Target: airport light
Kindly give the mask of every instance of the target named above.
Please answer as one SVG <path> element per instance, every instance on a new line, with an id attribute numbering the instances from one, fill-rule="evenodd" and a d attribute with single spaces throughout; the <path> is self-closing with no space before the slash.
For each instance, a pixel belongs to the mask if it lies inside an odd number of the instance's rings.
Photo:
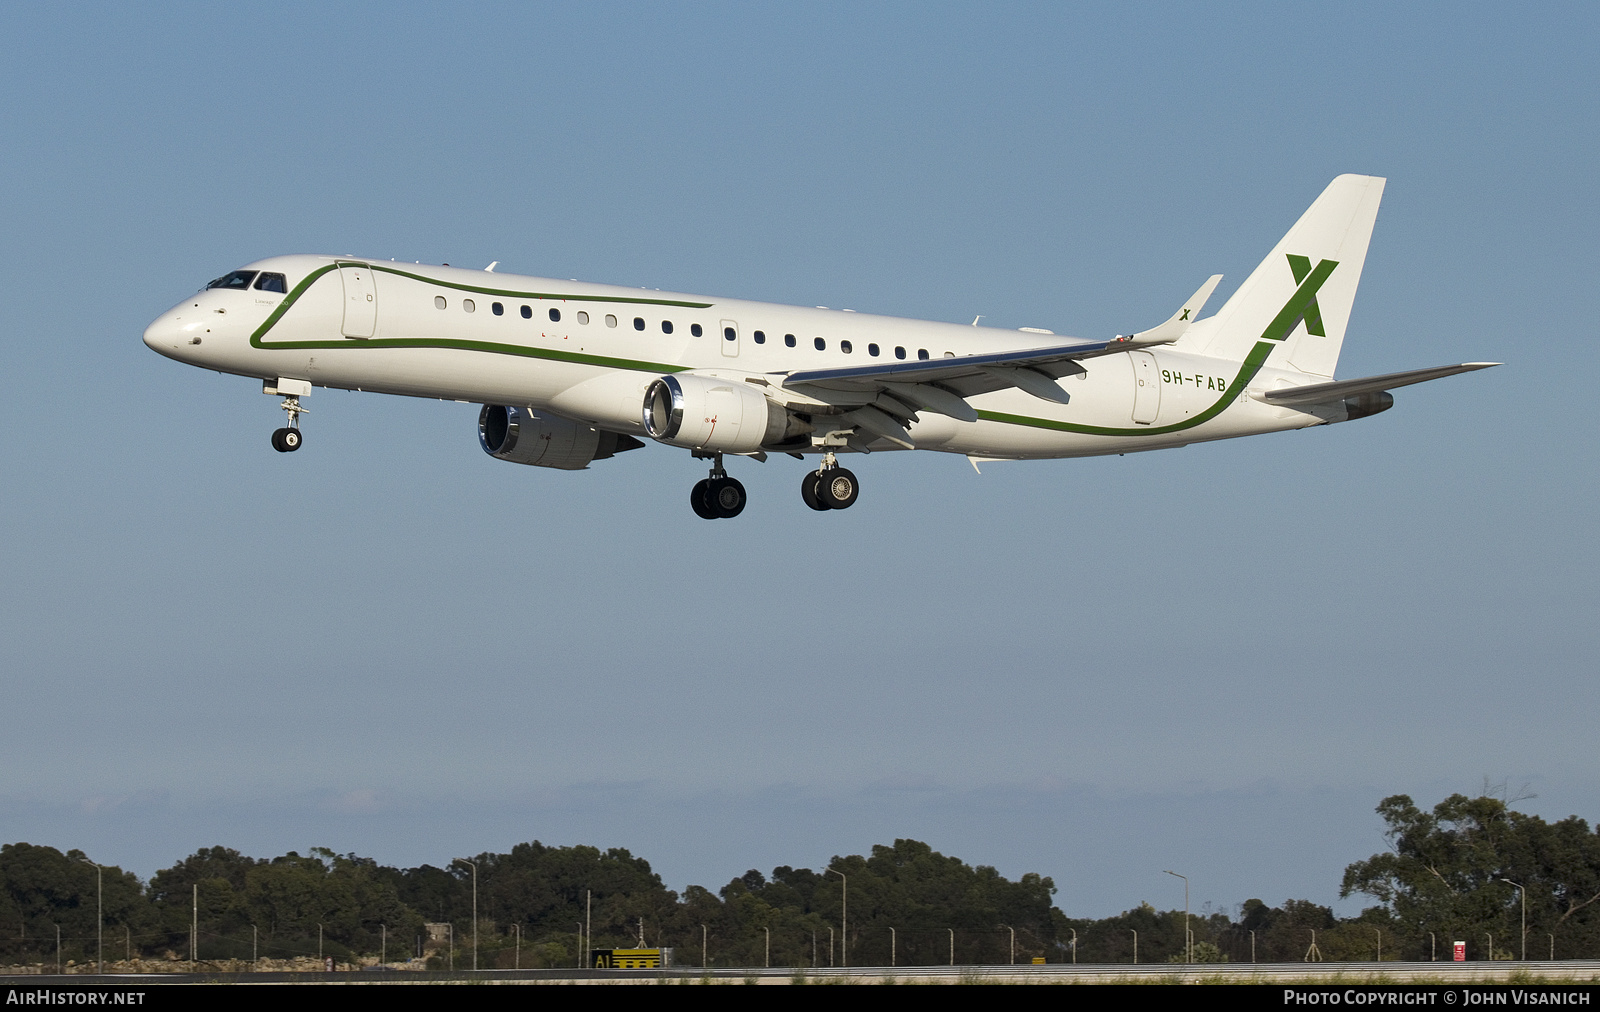
<path id="1" fill-rule="evenodd" d="M 473 971 L 478 971 L 478 925 L 477 896 L 477 879 L 478 867 L 474 861 L 459 858 L 454 860 L 471 866 L 473 875 L 472 901 L 473 921 Z"/>
<path id="2" fill-rule="evenodd" d="M 1189 907 L 1189 881 L 1187 877 L 1170 870 L 1164 870 L 1164 873 L 1183 879 L 1185 886 L 1185 924 L 1186 946 L 1186 963 L 1192 963 L 1192 937 L 1189 931 L 1190 916 Z"/>
<path id="3" fill-rule="evenodd" d="M 847 946 L 848 941 L 847 928 L 847 880 L 845 874 L 830 867 L 825 869 L 825 874 L 830 872 L 837 875 L 841 878 L 842 886 L 840 943 L 840 967 L 848 967 Z"/>
<path id="4" fill-rule="evenodd" d="M 103 867 L 87 858 L 81 858 L 80 860 L 95 867 L 97 872 L 97 974 L 104 974 L 103 962 Z"/>
<path id="5" fill-rule="evenodd" d="M 1526 962 L 1526 891 L 1524 886 L 1507 878 L 1502 877 L 1501 880 L 1516 887 L 1519 891 L 1521 902 L 1521 960 Z"/>

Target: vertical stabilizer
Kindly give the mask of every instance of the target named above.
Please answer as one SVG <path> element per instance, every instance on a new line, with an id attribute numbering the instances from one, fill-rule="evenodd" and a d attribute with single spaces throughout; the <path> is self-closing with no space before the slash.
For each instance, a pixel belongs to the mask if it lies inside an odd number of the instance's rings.
<path id="1" fill-rule="evenodd" d="M 1280 342 L 1268 363 L 1322 377 L 1333 377 L 1386 179 L 1377 176 L 1341 175 L 1332 182 L 1214 317 L 1196 324 L 1178 343 L 1179 348 L 1241 361 L 1260 340 Z"/>

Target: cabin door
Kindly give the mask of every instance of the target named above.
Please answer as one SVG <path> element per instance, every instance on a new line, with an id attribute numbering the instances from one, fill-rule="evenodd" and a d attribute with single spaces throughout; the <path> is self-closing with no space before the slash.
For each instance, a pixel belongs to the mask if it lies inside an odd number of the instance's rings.
<path id="1" fill-rule="evenodd" d="M 341 264 L 339 270 L 344 292 L 343 335 L 349 338 L 367 339 L 374 336 L 376 327 L 376 303 L 375 280 L 372 270 L 365 265 L 351 264 Z"/>
<path id="2" fill-rule="evenodd" d="M 1154 355 L 1147 351 L 1134 351 L 1129 353 L 1133 364 L 1135 386 L 1132 419 L 1136 424 L 1150 424 L 1155 421 L 1159 412 L 1160 398 L 1160 378 Z"/>
<path id="3" fill-rule="evenodd" d="M 721 341 L 720 341 L 722 353 L 725 357 L 737 357 L 739 353 L 740 338 L 738 326 L 733 320 L 721 320 L 720 325 Z"/>

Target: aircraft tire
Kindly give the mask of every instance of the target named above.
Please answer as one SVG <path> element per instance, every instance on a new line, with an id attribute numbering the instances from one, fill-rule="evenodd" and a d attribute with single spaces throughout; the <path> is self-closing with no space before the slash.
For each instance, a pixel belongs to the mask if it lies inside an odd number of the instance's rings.
<path id="1" fill-rule="evenodd" d="M 287 428 L 282 431 L 281 442 L 285 451 L 292 452 L 298 450 L 302 443 L 302 436 L 300 430 L 296 428 Z"/>
<path id="2" fill-rule="evenodd" d="M 711 483 L 709 479 L 702 479 L 691 489 L 691 506 L 697 516 L 708 520 L 717 519 L 717 513 L 712 510 L 708 500 L 707 493 Z"/>
<path id="3" fill-rule="evenodd" d="M 818 499 L 829 509 L 846 509 L 853 505 L 859 496 L 859 483 L 854 473 L 844 468 L 835 468 L 823 474 L 818 486 Z"/>
<path id="4" fill-rule="evenodd" d="M 730 477 L 723 477 L 711 481 L 705 495 L 708 506 L 718 518 L 731 518 L 740 514 L 747 503 L 747 493 L 742 483 Z"/>
<path id="5" fill-rule="evenodd" d="M 831 508 L 821 502 L 818 489 L 821 476 L 815 471 L 810 471 L 803 477 L 801 494 L 803 500 L 808 507 L 817 511 L 825 511 Z"/>
<path id="6" fill-rule="evenodd" d="M 278 428 L 272 433 L 271 440 L 272 447 L 279 452 L 289 452 L 283 441 L 283 434 L 286 430 L 282 428 Z"/>

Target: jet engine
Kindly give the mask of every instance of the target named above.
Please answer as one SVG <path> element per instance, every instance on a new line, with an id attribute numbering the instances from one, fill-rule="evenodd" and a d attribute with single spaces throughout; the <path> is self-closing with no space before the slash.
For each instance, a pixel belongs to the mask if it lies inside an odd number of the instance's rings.
<path id="1" fill-rule="evenodd" d="M 792 416 L 784 407 L 769 400 L 759 388 L 740 381 L 686 373 L 663 376 L 650 384 L 645 393 L 642 418 L 649 435 L 661 442 L 680 447 L 730 453 L 752 453 L 766 446 L 777 445 L 810 429 L 808 424 Z"/>
<path id="2" fill-rule="evenodd" d="M 599 430 L 584 424 L 553 416 L 539 415 L 525 408 L 485 404 L 480 413 L 479 428 L 480 443 L 487 454 L 498 459 L 529 465 L 570 470 L 585 469 L 593 460 L 609 458 L 617 453 L 642 447 L 642 442 L 627 435 Z"/>

